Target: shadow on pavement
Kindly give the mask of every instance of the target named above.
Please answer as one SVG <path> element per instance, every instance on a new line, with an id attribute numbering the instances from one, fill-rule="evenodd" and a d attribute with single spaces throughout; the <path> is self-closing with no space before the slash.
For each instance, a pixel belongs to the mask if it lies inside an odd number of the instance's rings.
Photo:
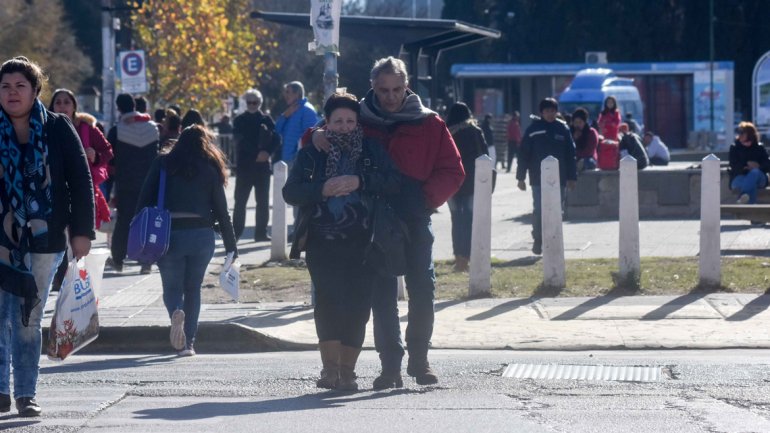
<path id="1" fill-rule="evenodd" d="M 708 295 L 719 291 L 719 288 L 713 288 L 707 289 L 697 288 L 689 293 L 675 298 L 654 310 L 651 311 L 640 318 L 640 320 L 661 320 L 665 319 L 670 315 L 679 310 L 704 298 Z"/>
<path id="2" fill-rule="evenodd" d="M 721 249 L 721 256 L 740 256 L 763 257 L 770 257 L 770 250 L 766 249 L 751 249 L 753 250 L 745 249 Z"/>
<path id="3" fill-rule="evenodd" d="M 464 319 L 467 321 L 479 321 L 488 319 L 514 310 L 532 303 L 536 300 L 531 297 L 529 298 L 519 299 L 506 302 L 498 305 L 482 313 L 477 314 Z"/>
<path id="4" fill-rule="evenodd" d="M 573 320 L 586 313 L 600 307 L 608 304 L 614 300 L 624 296 L 628 296 L 636 294 L 636 290 L 627 288 L 626 287 L 616 286 L 606 294 L 598 297 L 593 298 L 557 316 L 552 318 L 551 320 Z"/>
<path id="5" fill-rule="evenodd" d="M 353 394 L 330 391 L 316 394 L 262 401 L 248 402 L 215 402 L 199 403 L 177 408 L 167 408 L 145 409 L 134 412 L 138 419 L 159 419 L 173 421 L 197 420 L 218 417 L 224 417 L 271 413 L 288 412 L 343 407 L 346 403 L 375 400 L 393 396 L 425 391 L 402 389 L 388 392 L 377 392 L 362 394 Z"/>
<path id="6" fill-rule="evenodd" d="M 741 310 L 726 318 L 725 321 L 745 321 L 766 310 L 770 307 L 770 289 L 768 289 L 764 295 L 759 296 L 743 306 Z"/>
<path id="7" fill-rule="evenodd" d="M 499 264 L 494 264 L 493 267 L 524 267 L 533 265 L 542 260 L 542 256 L 530 255 Z"/>
<path id="8" fill-rule="evenodd" d="M 89 371 L 94 371 L 141 367 L 156 364 L 163 364 L 180 359 L 175 355 L 149 355 L 141 357 L 132 357 L 113 359 L 108 361 L 102 360 L 78 363 L 60 364 L 52 366 L 48 366 L 40 368 L 40 374 L 56 374 Z"/>
<path id="9" fill-rule="evenodd" d="M 464 300 L 448 300 L 444 301 L 436 301 L 434 305 L 434 313 L 436 313 L 445 309 L 456 305 L 461 304 L 467 302 Z"/>
<path id="10" fill-rule="evenodd" d="M 27 427 L 33 426 L 40 423 L 42 421 L 36 420 L 31 421 L 27 420 L 18 420 L 20 421 L 6 423 L 4 422 L 0 427 L 0 431 L 11 429 Z M 0 416 L 0 421 L 11 420 L 15 418 L 19 418 L 17 413 L 13 412 L 8 415 Z"/>
<path id="11" fill-rule="evenodd" d="M 261 328 L 268 328 L 282 326 L 301 321 L 312 320 L 314 317 L 313 307 L 309 306 L 302 306 L 298 307 L 289 307 L 278 310 L 257 310 L 252 314 L 244 318 L 240 318 L 236 320 L 230 320 L 230 322 L 240 323 L 256 329 Z M 303 314 L 295 314 L 302 311 L 308 311 Z"/>

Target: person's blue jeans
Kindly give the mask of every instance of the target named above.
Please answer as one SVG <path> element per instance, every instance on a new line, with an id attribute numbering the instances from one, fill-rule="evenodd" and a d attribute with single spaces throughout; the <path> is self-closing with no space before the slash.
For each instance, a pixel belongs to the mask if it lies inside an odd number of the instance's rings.
<path id="1" fill-rule="evenodd" d="M 533 201 L 533 222 L 532 220 L 533 229 L 532 234 L 535 245 L 542 245 L 542 223 L 541 200 L 542 189 L 540 185 L 535 186 L 531 186 Z M 564 208 L 566 200 L 566 187 L 562 186 L 561 189 L 561 202 L 562 212 Z"/>
<path id="2" fill-rule="evenodd" d="M 757 199 L 757 190 L 760 188 L 765 188 L 767 185 L 767 177 L 764 172 L 758 169 L 753 169 L 744 175 L 739 175 L 734 178 L 731 183 L 731 189 L 740 191 L 739 195 L 746 194 L 749 196 L 749 204 L 755 204 Z"/>
<path id="3" fill-rule="evenodd" d="M 208 265 L 213 255 L 215 247 L 214 231 L 210 228 L 199 228 L 195 229 L 172 230 L 169 250 L 157 263 L 161 275 L 163 290 L 163 300 L 170 318 L 175 310 L 182 309 L 185 314 L 184 328 L 188 348 L 193 345 L 197 331 L 201 302 L 201 285 Z"/>
<path id="4" fill-rule="evenodd" d="M 468 195 L 454 195 L 448 200 L 448 204 L 450 211 L 452 227 L 452 236 L 453 252 L 455 256 L 470 257 L 473 214 L 473 194 Z"/>
<path id="5" fill-rule="evenodd" d="M 23 326 L 21 320 L 20 298 L 0 288 L 0 348 L 0 393 L 10 394 L 10 370 L 13 365 L 14 390 L 13 395 L 16 399 L 24 397 L 35 398 L 42 344 L 41 322 L 44 314 L 44 309 L 55 273 L 63 257 L 64 251 L 59 253 L 31 254 L 31 268 L 38 290 L 38 296 L 41 301 L 31 312 L 28 326 Z"/>
<path id="6" fill-rule="evenodd" d="M 414 350 L 427 352 L 432 335 L 434 322 L 435 273 L 432 257 L 432 247 L 434 239 L 430 217 L 406 222 L 410 237 L 406 252 L 407 266 L 405 281 L 409 300 L 408 323 L 406 331 L 406 342 L 410 351 Z M 397 303 L 397 280 L 393 277 L 378 277 L 375 283 L 372 303 L 375 346 L 380 355 L 383 371 L 399 371 L 404 351 L 401 336 Z"/>

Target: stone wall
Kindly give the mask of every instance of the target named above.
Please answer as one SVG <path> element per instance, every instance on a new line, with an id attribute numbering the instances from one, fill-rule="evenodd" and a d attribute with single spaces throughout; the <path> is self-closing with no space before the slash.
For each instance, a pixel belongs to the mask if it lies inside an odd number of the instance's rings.
<path id="1" fill-rule="evenodd" d="M 700 211 L 700 181 L 701 175 L 699 164 L 687 163 L 674 163 L 666 167 L 650 167 L 638 172 L 639 198 L 639 216 L 646 219 L 663 218 L 698 218 Z M 576 189 L 567 193 L 567 219 L 618 219 L 619 191 L 619 171 L 601 171 L 597 170 L 579 173 Z M 723 204 L 734 200 L 729 188 L 727 168 L 721 168 L 721 195 Z"/>

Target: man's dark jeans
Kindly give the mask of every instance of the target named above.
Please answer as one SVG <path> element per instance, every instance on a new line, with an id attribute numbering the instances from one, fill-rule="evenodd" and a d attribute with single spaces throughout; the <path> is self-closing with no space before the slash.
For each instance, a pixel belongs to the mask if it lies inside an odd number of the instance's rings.
<path id="1" fill-rule="evenodd" d="M 405 276 L 406 287 L 409 299 L 408 323 L 406 331 L 406 344 L 413 349 L 427 350 L 433 333 L 434 315 L 435 276 L 432 256 L 432 247 L 434 239 L 430 217 L 425 218 L 407 222 L 410 238 L 407 248 L 407 272 Z M 378 277 L 375 284 L 372 300 L 372 304 L 375 346 L 380 355 L 383 371 L 391 372 L 400 371 L 401 362 L 404 352 L 400 329 L 397 301 L 397 281 L 395 277 Z"/>
<path id="2" fill-rule="evenodd" d="M 264 167 L 256 167 L 250 170 L 242 170 L 237 173 L 234 195 L 233 226 L 236 238 L 237 240 L 242 236 L 245 226 L 246 208 L 249 197 L 253 188 L 255 190 L 256 214 L 254 237 L 258 238 L 266 235 L 267 226 L 269 218 L 269 202 L 270 172 L 269 167 L 266 162 Z"/>
<path id="3" fill-rule="evenodd" d="M 117 193 L 117 218 L 112 238 L 111 249 L 111 255 L 113 260 L 117 265 L 121 265 L 126 258 L 128 238 L 130 223 L 135 214 L 140 192 L 136 190 L 121 189 L 118 184 Z"/>

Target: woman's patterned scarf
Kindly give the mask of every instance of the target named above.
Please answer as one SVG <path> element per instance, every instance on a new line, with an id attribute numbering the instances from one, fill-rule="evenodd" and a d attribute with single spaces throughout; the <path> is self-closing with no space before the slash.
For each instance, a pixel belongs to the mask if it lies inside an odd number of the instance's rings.
<path id="1" fill-rule="evenodd" d="M 339 175 L 351 174 L 355 173 L 356 164 L 362 153 L 363 141 L 363 131 L 361 126 L 357 125 L 355 129 L 348 133 L 335 133 L 327 129 L 325 133 L 327 139 L 331 144 L 328 154 L 325 174 L 327 179 Z M 345 158 L 342 157 L 344 152 Z"/>
<path id="2" fill-rule="evenodd" d="M 44 106 L 40 101 L 36 100 L 30 113 L 29 138 L 27 145 L 19 145 L 11 120 L 4 111 L 0 110 L 0 174 L 3 178 L 0 190 L 0 219 L 2 226 L 0 233 L 0 288 L 22 298 L 22 323 L 27 327 L 32 309 L 41 301 L 38 297 L 38 291 L 31 268 L 31 251 L 43 249 L 48 245 L 48 229 L 47 222 L 52 210 L 51 181 L 48 163 L 48 147 L 44 132 L 44 127 L 48 116 Z"/>

